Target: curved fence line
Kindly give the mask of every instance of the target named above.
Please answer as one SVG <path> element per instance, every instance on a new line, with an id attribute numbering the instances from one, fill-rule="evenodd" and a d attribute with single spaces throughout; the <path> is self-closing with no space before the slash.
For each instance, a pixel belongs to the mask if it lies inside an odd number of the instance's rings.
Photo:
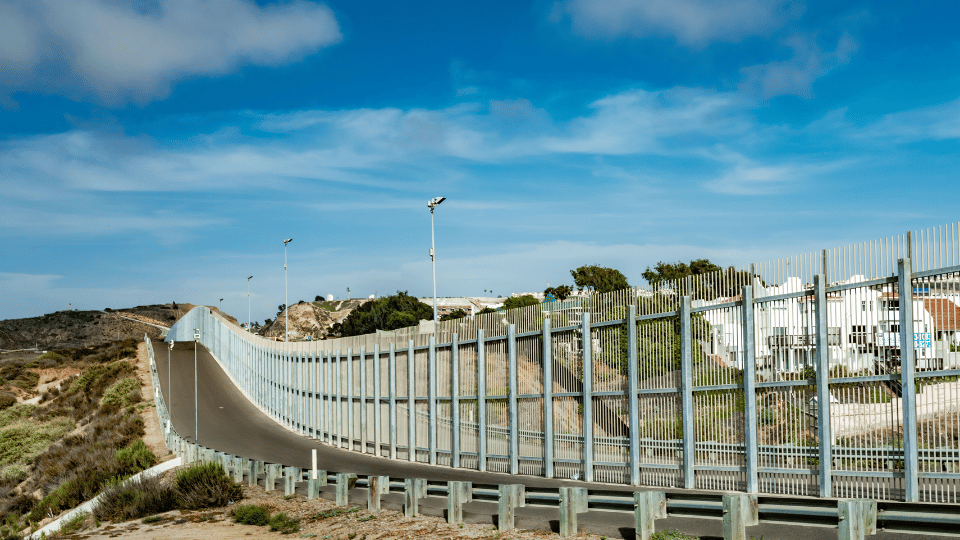
<path id="1" fill-rule="evenodd" d="M 416 328 L 327 341 L 280 343 L 253 336 L 203 307 L 192 310 L 172 327 L 167 340 L 198 341 L 207 347 L 240 389 L 265 412 L 288 428 L 335 446 L 386 457 L 463 468 L 627 484 L 800 495 L 960 503 L 960 458 L 956 435 L 960 412 L 960 252 L 956 225 L 898 237 L 665 283 L 439 323 L 432 333 Z"/>

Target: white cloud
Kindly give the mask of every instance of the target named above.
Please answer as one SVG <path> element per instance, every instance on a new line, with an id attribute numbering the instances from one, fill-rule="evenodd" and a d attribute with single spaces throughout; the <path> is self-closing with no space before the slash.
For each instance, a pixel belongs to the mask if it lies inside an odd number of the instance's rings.
<path id="1" fill-rule="evenodd" d="M 856 135 L 860 137 L 891 139 L 902 142 L 925 140 L 944 140 L 960 138 L 960 99 L 934 106 L 888 114 L 861 130 Z"/>
<path id="2" fill-rule="evenodd" d="M 814 81 L 840 66 L 849 62 L 859 45 L 849 34 L 845 33 L 838 40 L 835 50 L 831 52 L 823 51 L 817 44 L 814 36 L 796 34 L 786 39 L 784 43 L 793 51 L 793 57 L 788 60 L 741 68 L 742 79 L 739 90 L 758 95 L 765 99 L 781 95 L 798 95 L 804 97 L 812 97 L 812 85 Z"/>
<path id="3" fill-rule="evenodd" d="M 734 195 L 762 195 L 797 191 L 800 185 L 811 180 L 818 175 L 840 169 L 851 165 L 853 160 L 843 160 L 825 163 L 810 164 L 804 163 L 791 163 L 771 165 L 758 164 L 741 156 L 735 165 L 718 178 L 705 182 L 702 186 L 711 191 Z"/>
<path id="4" fill-rule="evenodd" d="M 802 10 L 793 2 L 786 0 L 569 0 L 555 4 L 550 18 L 557 23 L 564 15 L 569 16 L 574 31 L 582 35 L 612 38 L 624 36 L 640 37 L 669 36 L 688 47 L 700 48 L 714 41 L 735 42 L 749 36 L 766 34 L 776 30 L 798 17 Z"/>
<path id="5" fill-rule="evenodd" d="M 193 76 L 223 75 L 244 64 L 274 65 L 292 62 L 340 40 L 341 35 L 333 12 L 326 5 L 300 0 L 262 7 L 249 0 L 212 0 L 194 1 L 156 0 L 149 3 L 102 0 L 40 1 L 15 0 L 0 7 L 0 83 L 15 88 L 29 88 L 74 94 L 92 92 L 108 103 L 117 103 L 129 100 L 143 102 L 167 96 L 174 81 Z"/>

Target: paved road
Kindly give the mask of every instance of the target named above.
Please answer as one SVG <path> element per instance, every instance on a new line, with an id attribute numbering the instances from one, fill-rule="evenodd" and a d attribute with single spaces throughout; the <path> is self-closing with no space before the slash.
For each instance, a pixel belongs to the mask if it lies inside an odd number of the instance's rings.
<path id="1" fill-rule="evenodd" d="M 462 480 L 482 484 L 503 484 L 522 483 L 531 488 L 556 488 L 560 486 L 583 486 L 592 490 L 633 491 L 630 486 L 579 482 L 530 476 L 480 472 L 392 460 L 331 447 L 318 441 L 295 433 L 279 425 L 255 406 L 235 387 L 216 361 L 203 346 L 197 346 L 197 382 L 199 390 L 199 443 L 223 452 L 263 461 L 307 468 L 311 466 L 311 450 L 317 449 L 320 469 L 342 472 L 355 472 L 362 476 L 381 475 L 397 478 L 426 478 L 430 480 Z M 154 347 L 161 389 L 171 410 L 176 431 L 192 442 L 194 431 L 194 342 L 180 342 L 170 354 L 171 382 L 168 386 L 168 344 L 156 340 Z M 579 517 L 580 529 L 607 536 L 632 538 L 633 517 L 630 513 L 593 510 Z M 768 540 L 810 540 L 836 537 L 836 528 L 817 527 L 764 523 L 747 531 L 751 536 Z M 657 530 L 676 529 L 701 536 L 705 540 L 722 537 L 722 525 L 719 520 L 690 517 L 670 517 L 657 522 Z M 528 507 L 518 510 L 517 527 L 522 528 L 557 528 L 557 508 Z M 476 511 L 467 517 L 470 521 L 491 522 L 487 503 L 471 503 Z M 879 532 L 874 540 L 906 540 L 917 535 Z M 684 492 L 693 495 L 699 492 Z"/>

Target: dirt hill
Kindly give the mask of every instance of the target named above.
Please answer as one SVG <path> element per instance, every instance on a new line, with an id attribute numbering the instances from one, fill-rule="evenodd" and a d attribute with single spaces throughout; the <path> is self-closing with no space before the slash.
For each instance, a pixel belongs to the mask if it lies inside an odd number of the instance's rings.
<path id="1" fill-rule="evenodd" d="M 303 340 L 308 338 L 315 340 L 326 338 L 331 326 L 347 317 L 352 310 L 370 300 L 367 299 L 350 299 L 352 300 L 311 302 L 300 301 L 277 315 L 276 319 L 260 331 L 261 335 L 283 340 L 285 321 L 285 313 L 289 318 L 290 339 Z"/>
<path id="2" fill-rule="evenodd" d="M 129 338 L 141 340 L 145 333 L 157 339 L 162 330 L 156 326 L 169 327 L 195 306 L 191 304 L 160 304 L 115 310 L 93 311 L 59 311 L 38 317 L 0 321 L 0 350 L 12 350 L 36 347 L 47 350 L 96 346 Z M 236 323 L 235 318 L 225 315 L 228 320 Z"/>

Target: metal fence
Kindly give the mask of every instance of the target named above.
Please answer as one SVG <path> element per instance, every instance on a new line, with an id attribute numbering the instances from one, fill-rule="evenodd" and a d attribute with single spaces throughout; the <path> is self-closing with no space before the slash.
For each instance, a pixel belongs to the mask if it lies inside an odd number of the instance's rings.
<path id="1" fill-rule="evenodd" d="M 639 288 L 441 322 L 429 333 L 416 328 L 327 341 L 281 343 L 253 336 L 201 306 L 188 313 L 171 329 L 167 340 L 193 341 L 195 330 L 238 387 L 264 411 L 289 428 L 336 446 L 391 458 L 473 469 L 628 484 L 830 497 L 960 503 L 960 227 L 954 224 L 895 237 Z"/>

